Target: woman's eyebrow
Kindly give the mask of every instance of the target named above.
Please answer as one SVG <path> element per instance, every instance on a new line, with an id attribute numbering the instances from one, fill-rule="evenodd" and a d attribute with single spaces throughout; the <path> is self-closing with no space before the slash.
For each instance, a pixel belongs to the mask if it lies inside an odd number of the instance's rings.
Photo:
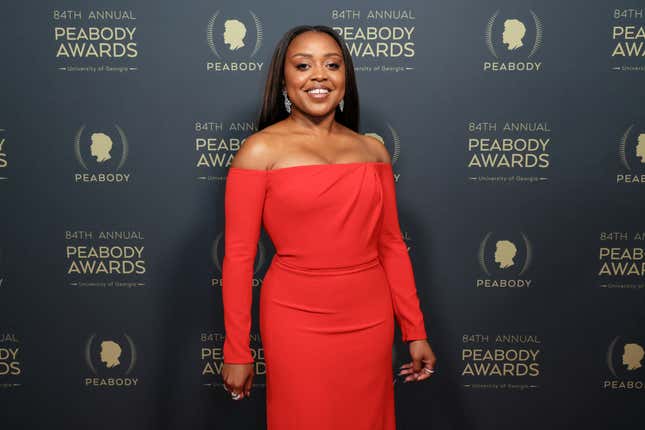
<path id="1" fill-rule="evenodd" d="M 295 53 L 297 54 L 293 54 L 292 57 L 299 56 L 309 57 L 313 57 L 313 55 L 312 54 L 304 53 Z M 342 57 L 341 56 L 341 55 L 337 53 L 333 52 L 331 52 L 323 55 L 323 57 L 336 56 Z"/>

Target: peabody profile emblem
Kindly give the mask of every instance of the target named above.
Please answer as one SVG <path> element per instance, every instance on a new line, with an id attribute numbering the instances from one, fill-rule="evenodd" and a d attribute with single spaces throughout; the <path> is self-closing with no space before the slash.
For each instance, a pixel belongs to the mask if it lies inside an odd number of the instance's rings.
<path id="1" fill-rule="evenodd" d="M 509 240 L 508 238 L 501 238 L 494 242 L 494 262 L 500 271 L 505 271 L 516 267 L 517 275 L 520 276 L 529 268 L 532 258 L 532 246 L 525 233 L 520 232 L 521 237 L 521 241 L 524 245 L 524 263 L 521 268 L 517 268 L 518 248 L 516 244 L 518 241 Z M 479 262 L 482 269 L 487 275 L 491 276 L 491 271 L 487 261 L 488 249 L 490 246 L 489 242 L 491 241 L 492 232 L 488 232 L 480 244 L 478 255 Z"/>
<path id="2" fill-rule="evenodd" d="M 494 58 L 494 61 L 483 61 L 483 70 L 490 72 L 537 72 L 542 70 L 543 62 L 534 60 L 530 61 L 541 46 L 543 37 L 543 27 L 540 19 L 531 9 L 526 16 L 511 15 L 502 20 L 498 20 L 499 10 L 497 10 L 489 19 L 485 27 L 484 36 L 486 46 Z"/>
<path id="3" fill-rule="evenodd" d="M 499 264 L 499 268 L 505 269 L 515 264 L 513 260 L 517 253 L 517 248 L 514 243 L 508 240 L 500 240 L 496 242 L 495 255 L 494 254 L 495 259 L 494 261 Z"/>
<path id="4" fill-rule="evenodd" d="M 504 20 L 503 25 L 503 30 L 501 36 L 501 40 L 507 51 L 516 51 L 523 47 L 525 43 L 524 40 L 527 30 L 525 23 L 521 20 L 517 18 L 509 18 Z M 495 58 L 500 58 L 495 47 L 495 41 L 500 39 L 494 38 L 494 27 L 500 11 L 498 9 L 490 18 L 486 27 L 485 34 L 486 45 L 491 53 Z M 543 29 L 542 24 L 538 16 L 531 10 L 529 10 L 535 27 L 535 36 L 532 48 L 526 57 L 527 59 L 532 57 L 540 47 L 542 43 L 543 33 Z"/>
<path id="5" fill-rule="evenodd" d="M 126 161 L 128 152 L 128 140 L 123 130 L 118 124 L 114 124 L 114 132 L 111 133 L 105 130 L 91 133 L 88 138 L 86 131 L 86 125 L 82 124 L 76 134 L 74 140 L 74 149 L 76 158 L 79 164 L 86 170 L 90 170 L 88 167 L 88 161 L 92 161 L 94 165 L 107 165 L 114 156 L 115 149 L 115 144 L 119 142 L 121 149 L 121 156 L 118 160 L 115 170 L 120 170 Z M 91 159 L 86 159 L 83 154 L 87 156 L 88 148 Z"/>
<path id="6" fill-rule="evenodd" d="M 92 142 L 90 146 L 91 150 L 91 155 L 96 158 L 96 161 L 100 163 L 110 159 L 111 157 L 110 152 L 112 148 L 113 144 L 111 138 L 107 135 L 103 133 L 92 133 L 91 138 Z"/>
<path id="7" fill-rule="evenodd" d="M 645 183 L 645 134 L 642 130 L 642 123 L 638 124 L 632 123 L 624 132 L 620 137 L 618 144 L 618 157 L 620 162 L 627 172 L 616 173 L 616 183 L 642 184 Z"/>
<path id="8" fill-rule="evenodd" d="M 229 19 L 224 22 L 224 26 L 225 30 L 223 35 L 225 44 L 228 44 L 229 50 L 233 51 L 238 49 L 244 46 L 244 38 L 246 35 L 246 26 L 240 21 L 236 19 Z"/>
<path id="9" fill-rule="evenodd" d="M 111 340 L 105 340 L 101 342 L 100 359 L 102 363 L 104 363 L 107 368 L 111 368 L 120 365 L 119 357 L 120 358 L 122 351 L 121 346 L 117 343 Z"/>
<path id="10" fill-rule="evenodd" d="M 248 11 L 250 18 L 246 23 L 238 17 L 221 17 L 219 9 L 213 14 L 208 23 L 207 30 L 207 41 L 210 48 L 213 53 L 217 58 L 222 59 L 224 53 L 234 53 L 241 50 L 249 44 L 249 33 L 251 29 L 255 29 L 255 41 L 252 46 L 252 51 L 248 54 L 248 58 L 253 58 L 257 53 L 261 47 L 263 36 L 263 30 L 261 22 L 257 15 L 253 11 Z"/>
<path id="11" fill-rule="evenodd" d="M 523 46 L 522 39 L 526 32 L 526 28 L 524 24 L 518 19 L 507 19 L 504 23 L 504 30 L 502 36 L 502 41 L 506 46 L 508 50 L 514 50 L 519 48 Z"/>
<path id="12" fill-rule="evenodd" d="M 86 362 L 91 371 L 96 375 L 100 375 L 105 373 L 107 369 L 120 369 L 120 374 L 127 375 L 131 373 L 136 363 L 137 355 L 135 346 L 130 336 L 124 333 L 123 339 L 109 338 L 98 340 L 96 334 L 92 334 L 87 340 L 85 350 L 85 356 Z M 126 363 L 126 368 L 123 367 Z"/>
<path id="13" fill-rule="evenodd" d="M 611 373 L 616 377 L 633 373 L 640 370 L 643 364 L 643 359 L 645 356 L 645 350 L 642 345 L 635 342 L 629 342 L 621 341 L 621 336 L 618 336 L 613 339 L 608 348 L 607 353 L 607 364 Z M 620 353 L 620 367 L 615 364 Z"/>
<path id="14" fill-rule="evenodd" d="M 634 133 L 633 130 L 636 124 L 631 124 L 621 137 L 619 145 L 619 156 L 622 163 L 627 170 L 632 170 L 628 159 L 635 157 L 639 160 L 640 164 L 645 164 L 645 133 Z M 635 141 L 634 149 L 631 152 L 628 148 L 630 139 L 634 139 Z"/>

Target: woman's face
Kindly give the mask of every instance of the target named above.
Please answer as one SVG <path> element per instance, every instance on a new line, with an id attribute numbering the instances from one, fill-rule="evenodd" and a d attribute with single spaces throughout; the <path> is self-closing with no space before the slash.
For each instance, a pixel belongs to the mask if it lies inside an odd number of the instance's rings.
<path id="1" fill-rule="evenodd" d="M 334 39 L 326 33 L 309 31 L 300 34 L 291 41 L 286 53 L 284 69 L 284 86 L 292 103 L 291 107 L 313 116 L 323 116 L 334 110 L 344 96 L 345 90 L 345 67 L 341 50 Z M 310 92 L 315 88 L 322 88 L 317 92 Z"/>

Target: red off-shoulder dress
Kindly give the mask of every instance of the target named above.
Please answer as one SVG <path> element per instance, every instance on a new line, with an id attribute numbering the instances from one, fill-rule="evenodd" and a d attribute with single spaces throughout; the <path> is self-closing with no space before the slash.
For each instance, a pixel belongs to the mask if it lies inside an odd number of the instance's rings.
<path id="1" fill-rule="evenodd" d="M 262 224 L 277 249 L 260 289 L 260 333 L 266 367 L 266 392 L 268 430 L 395 430 L 392 352 L 394 337 L 394 320 L 398 322 L 404 341 L 427 338 L 410 259 L 400 230 L 392 165 L 387 162 L 355 162 L 347 163 L 305 165 L 266 170 L 229 167 L 225 192 L 225 250 L 222 279 L 225 331 L 223 358 L 225 363 L 254 363 L 250 343 L 253 268 Z"/>

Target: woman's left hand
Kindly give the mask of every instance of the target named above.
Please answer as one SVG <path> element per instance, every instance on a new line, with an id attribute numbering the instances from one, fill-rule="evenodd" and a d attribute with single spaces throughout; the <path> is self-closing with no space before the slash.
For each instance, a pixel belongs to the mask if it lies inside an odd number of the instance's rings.
<path id="1" fill-rule="evenodd" d="M 404 380 L 404 382 L 414 381 L 417 382 L 427 379 L 434 373 L 429 371 L 434 369 L 436 358 L 427 340 L 427 339 L 409 341 L 409 349 L 412 360 L 411 362 L 403 364 L 400 368 L 399 375 L 408 375 Z"/>

